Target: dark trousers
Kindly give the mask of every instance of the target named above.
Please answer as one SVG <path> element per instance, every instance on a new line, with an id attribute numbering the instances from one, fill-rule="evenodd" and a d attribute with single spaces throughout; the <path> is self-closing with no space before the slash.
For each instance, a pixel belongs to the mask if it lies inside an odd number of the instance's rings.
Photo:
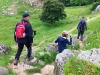
<path id="1" fill-rule="evenodd" d="M 30 43 L 24 44 L 18 43 L 18 49 L 16 54 L 15 59 L 19 60 L 21 53 L 23 49 L 24 45 L 26 46 L 28 51 L 27 50 L 28 54 L 27 52 L 27 57 L 30 58 L 31 57 L 31 53 L 32 49 L 31 48 L 31 44 Z"/>
<path id="2" fill-rule="evenodd" d="M 82 31 L 78 30 L 78 34 L 77 38 L 78 40 L 80 36 L 80 40 L 83 41 L 83 38 L 84 30 Z"/>

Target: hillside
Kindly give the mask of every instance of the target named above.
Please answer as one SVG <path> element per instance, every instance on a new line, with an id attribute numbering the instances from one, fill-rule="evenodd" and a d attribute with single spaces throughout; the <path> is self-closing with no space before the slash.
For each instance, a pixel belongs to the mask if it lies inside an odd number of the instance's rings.
<path id="1" fill-rule="evenodd" d="M 45 23 L 41 22 L 39 18 L 40 13 L 41 15 L 42 9 L 43 8 L 34 8 L 30 6 L 29 5 L 29 4 L 24 3 L 19 0 L 18 1 L 14 0 L 8 0 L 4 1 L 0 0 L 0 16 L 1 14 L 0 21 L 0 42 L 1 42 L 8 45 L 12 47 L 12 50 L 8 55 L 0 54 L 0 66 L 7 67 L 8 63 L 12 63 L 13 62 L 8 59 L 12 58 L 10 57 L 15 55 L 17 48 L 17 46 L 14 41 L 13 36 L 15 26 L 17 22 L 21 21 L 22 17 L 22 15 L 24 12 L 28 12 L 31 16 L 30 23 L 32 24 L 32 28 L 37 31 L 37 35 L 34 38 L 34 44 L 32 46 L 37 55 L 39 53 L 37 52 L 43 51 L 45 46 L 50 43 L 55 41 L 54 40 L 60 35 L 61 35 L 62 31 L 65 30 L 69 31 L 72 36 L 77 34 L 77 32 L 76 27 L 78 22 L 83 15 L 87 21 L 88 25 L 88 29 L 85 33 L 84 35 L 86 35 L 91 32 L 93 32 L 93 34 L 91 34 L 87 40 L 87 41 L 84 42 L 84 48 L 83 46 L 82 50 L 89 50 L 93 48 L 100 48 L 100 24 L 99 26 L 100 22 L 99 20 L 100 16 L 100 12 L 94 13 L 96 14 L 91 14 L 90 7 L 91 9 L 91 5 L 85 6 L 79 6 L 67 7 L 66 6 L 65 11 L 67 15 L 66 19 L 60 21 L 55 23 L 52 25 Z M 17 75 L 13 73 L 11 69 L 9 69 L 9 75 Z M 74 49 L 73 50 L 79 49 L 80 48 L 76 46 L 72 48 Z M 26 51 L 26 48 L 24 48 L 24 51 Z"/>

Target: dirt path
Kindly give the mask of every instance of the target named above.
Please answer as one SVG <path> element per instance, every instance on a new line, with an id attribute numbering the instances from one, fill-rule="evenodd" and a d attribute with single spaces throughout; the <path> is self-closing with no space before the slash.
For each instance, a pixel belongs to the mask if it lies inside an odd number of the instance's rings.
<path id="1" fill-rule="evenodd" d="M 92 18 L 87 17 L 87 23 L 89 23 L 89 22 L 94 20 L 100 17 L 100 15 Z M 76 26 L 67 32 L 69 32 L 69 33 L 73 32 L 76 28 Z"/>
<path id="2" fill-rule="evenodd" d="M 40 47 L 45 41 L 52 39 L 52 37 L 51 37 L 46 40 L 45 39 L 40 42 L 37 46 L 33 46 L 32 49 L 33 50 L 35 51 L 40 49 Z"/>
<path id="3" fill-rule="evenodd" d="M 13 64 L 9 64 L 8 67 L 12 69 L 14 73 L 15 73 L 19 75 L 27 75 L 24 71 L 27 69 L 33 69 L 33 66 L 28 65 L 23 63 L 24 62 L 21 62 L 17 65 L 19 66 L 14 66 Z"/>
<path id="4" fill-rule="evenodd" d="M 79 50 L 81 53 L 83 46 L 84 48 L 84 43 L 82 41 L 78 40 L 79 46 L 80 46 Z M 89 17 L 87 17 L 87 23 L 89 23 L 89 22 L 94 20 L 100 17 L 100 15 L 89 19 Z M 73 28 L 67 32 L 71 33 L 72 32 L 77 28 L 75 27 Z"/>

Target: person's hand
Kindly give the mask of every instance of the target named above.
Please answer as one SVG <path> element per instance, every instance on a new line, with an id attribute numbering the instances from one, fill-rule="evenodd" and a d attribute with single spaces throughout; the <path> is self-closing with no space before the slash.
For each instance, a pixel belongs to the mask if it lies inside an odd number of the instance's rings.
<path id="1" fill-rule="evenodd" d="M 29 43 L 32 45 L 34 43 Z"/>
<path id="2" fill-rule="evenodd" d="M 70 34 L 70 38 L 72 38 L 72 36 Z"/>
<path id="3" fill-rule="evenodd" d="M 78 31 L 78 26 L 77 29 Z"/>

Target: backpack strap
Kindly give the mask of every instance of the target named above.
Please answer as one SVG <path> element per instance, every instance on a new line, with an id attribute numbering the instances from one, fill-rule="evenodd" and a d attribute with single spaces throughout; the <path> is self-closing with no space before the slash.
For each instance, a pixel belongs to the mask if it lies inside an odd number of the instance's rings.
<path id="1" fill-rule="evenodd" d="M 25 25 L 29 23 L 28 22 L 24 22 L 22 21 L 17 24 L 22 23 Z"/>

